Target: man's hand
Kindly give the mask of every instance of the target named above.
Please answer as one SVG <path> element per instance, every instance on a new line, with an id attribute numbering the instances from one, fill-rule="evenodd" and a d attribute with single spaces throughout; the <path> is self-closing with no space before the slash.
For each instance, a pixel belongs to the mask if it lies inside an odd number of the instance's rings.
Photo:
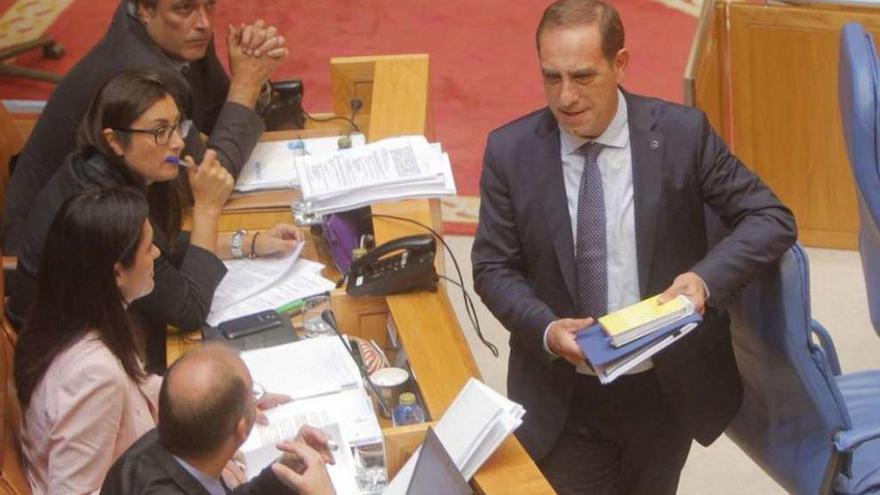
<path id="1" fill-rule="evenodd" d="M 243 53 L 249 56 L 260 57 L 264 55 L 277 58 L 286 54 L 286 40 L 283 36 L 278 34 L 278 29 L 274 26 L 267 26 L 263 20 L 257 20 L 254 24 L 250 25 L 241 24 L 238 29 L 241 33 L 241 45 Z"/>
<path id="2" fill-rule="evenodd" d="M 270 409 L 282 404 L 292 401 L 292 398 L 286 395 L 268 392 L 256 402 L 256 408 L 257 408 L 255 421 L 259 424 L 264 426 L 269 424 L 268 418 L 263 411 Z"/>
<path id="3" fill-rule="evenodd" d="M 271 469 L 281 482 L 295 490 L 301 495 L 335 495 L 335 491 L 325 465 L 319 453 L 304 443 L 298 442 L 282 442 L 276 446 L 285 453 L 278 461 L 272 464 Z"/>
<path id="4" fill-rule="evenodd" d="M 276 36 L 263 40 L 266 31 L 262 28 L 258 30 L 259 35 L 255 35 L 253 25 L 249 31 L 250 35 L 248 46 L 243 43 L 244 32 L 249 27 L 238 28 L 228 25 L 227 43 L 231 76 L 228 100 L 241 104 L 253 109 L 257 99 L 265 84 L 288 53 L 283 37 Z M 267 56 L 250 56 L 248 52 L 255 54 L 259 51 L 261 55 L 264 49 Z M 249 47 L 259 41 L 259 47 L 253 50 Z M 271 50 L 268 45 L 272 46 Z"/>
<path id="5" fill-rule="evenodd" d="M 575 336 L 577 332 L 594 323 L 594 318 L 573 319 L 569 318 L 565 318 L 554 321 L 550 326 L 547 333 L 547 344 L 549 349 L 554 353 L 560 356 L 570 363 L 576 366 L 586 362 L 586 358 L 575 340 Z"/>
<path id="6" fill-rule="evenodd" d="M 335 460 L 331 451 L 329 443 L 329 438 L 320 430 L 311 426 L 306 425 L 301 427 L 294 441 L 304 443 L 317 452 L 324 463 L 335 464 Z"/>
<path id="7" fill-rule="evenodd" d="M 258 236 L 254 247 L 256 256 L 286 255 L 293 251 L 297 244 L 303 241 L 304 237 L 302 233 L 296 226 L 291 224 L 281 223 L 268 230 L 264 231 Z"/>
<path id="8" fill-rule="evenodd" d="M 696 311 L 701 315 L 705 312 L 706 294 L 706 286 L 702 278 L 694 272 L 686 272 L 676 277 L 671 286 L 664 291 L 658 299 L 661 304 L 665 303 L 679 295 L 683 295 L 688 297 L 694 305 Z"/>

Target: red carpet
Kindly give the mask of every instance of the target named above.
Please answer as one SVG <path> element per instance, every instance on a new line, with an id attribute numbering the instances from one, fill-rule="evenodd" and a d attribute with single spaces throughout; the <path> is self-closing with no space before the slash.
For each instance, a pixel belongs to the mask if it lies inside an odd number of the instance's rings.
<path id="1" fill-rule="evenodd" d="M 281 27 L 293 52 L 278 74 L 278 78 L 295 77 L 305 80 L 305 108 L 316 113 L 330 108 L 329 59 L 333 56 L 397 53 L 429 53 L 432 61 L 432 93 L 437 137 L 450 152 L 460 196 L 477 196 L 483 148 L 488 131 L 520 115 L 544 105 L 534 42 L 534 29 L 547 1 L 529 0 L 508 1 L 492 0 L 471 1 L 381 0 L 366 3 L 346 0 L 264 2 L 219 0 L 217 20 L 218 39 L 222 39 L 227 23 L 262 18 Z M 681 102 L 684 67 L 697 19 L 651 0 L 621 0 L 616 2 L 627 30 L 627 45 L 632 53 L 626 86 L 628 90 Z M 19 57 L 19 64 L 63 73 L 103 35 L 117 0 L 76 0 L 52 25 L 48 32 L 65 45 L 69 54 L 59 61 L 42 60 L 38 54 Z M 53 86 L 0 77 L 0 99 L 46 99 Z M 447 224 L 447 232 L 471 232 L 474 226 Z M 13 0 L 0 0 L 0 9 L 9 8 Z"/>

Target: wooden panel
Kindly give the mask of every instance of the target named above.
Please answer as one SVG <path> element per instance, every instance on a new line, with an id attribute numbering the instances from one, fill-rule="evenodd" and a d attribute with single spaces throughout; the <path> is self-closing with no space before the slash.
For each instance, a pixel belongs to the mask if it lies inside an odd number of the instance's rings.
<path id="1" fill-rule="evenodd" d="M 429 75 L 428 55 L 414 55 L 410 57 L 395 59 L 380 59 L 375 62 L 375 78 L 373 90 L 373 102 L 369 127 L 368 140 L 375 141 L 386 137 L 404 134 L 424 134 L 428 128 L 427 121 Z M 404 107 L 408 111 L 399 111 Z"/>
<path id="2" fill-rule="evenodd" d="M 808 245 L 855 248 L 859 222 L 855 187 L 847 159 L 838 104 L 837 72 L 840 30 L 846 22 L 856 21 L 864 24 L 871 32 L 880 33 L 880 14 L 846 10 L 731 3 L 729 11 L 734 149 L 737 155 L 763 178 L 795 213 L 803 242 Z"/>
<path id="3" fill-rule="evenodd" d="M 711 124 L 727 142 L 730 142 L 728 99 L 725 95 L 729 92 L 726 50 L 726 3 L 712 1 L 704 2 L 685 74 L 685 103 L 702 109 L 707 115 Z"/>
<path id="4" fill-rule="evenodd" d="M 384 297 L 365 296 L 356 298 L 347 295 L 344 289 L 337 289 L 331 292 L 331 307 L 336 316 L 339 327 L 344 333 L 374 341 L 384 349 L 388 349 L 387 327 L 389 315 L 389 309 Z"/>
<path id="5" fill-rule="evenodd" d="M 424 440 L 427 433 L 428 428 L 435 425 L 434 421 L 424 423 L 384 429 L 383 433 L 385 441 L 386 459 L 386 467 L 389 474 L 389 478 L 393 478 L 400 469 L 418 448 Z"/>

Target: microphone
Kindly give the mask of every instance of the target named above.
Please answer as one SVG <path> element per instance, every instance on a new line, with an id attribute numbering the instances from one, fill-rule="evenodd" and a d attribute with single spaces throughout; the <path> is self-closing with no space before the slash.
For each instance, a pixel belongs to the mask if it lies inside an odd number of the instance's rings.
<path id="1" fill-rule="evenodd" d="M 368 388 L 380 406 L 383 412 L 387 417 L 391 417 L 391 411 L 380 393 L 370 379 L 363 366 L 354 356 L 355 351 L 341 334 L 338 328 L 334 312 L 330 309 L 327 309 L 322 312 L 321 317 L 323 321 L 329 325 L 339 338 L 352 357 L 362 377 L 367 384 Z"/>
<path id="2" fill-rule="evenodd" d="M 352 147 L 351 133 L 355 130 L 359 130 L 354 121 L 354 119 L 358 112 L 363 106 L 362 100 L 358 98 L 353 98 L 350 103 L 352 111 L 351 115 L 349 119 L 350 127 L 346 135 L 339 138 L 337 142 L 338 146 L 338 149 L 347 149 Z"/>

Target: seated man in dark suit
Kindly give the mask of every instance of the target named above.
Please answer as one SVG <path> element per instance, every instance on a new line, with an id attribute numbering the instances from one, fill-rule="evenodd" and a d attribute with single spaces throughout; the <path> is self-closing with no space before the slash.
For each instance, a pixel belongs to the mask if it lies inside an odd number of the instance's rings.
<path id="1" fill-rule="evenodd" d="M 183 356 L 169 369 L 160 390 L 158 428 L 147 433 L 119 458 L 109 472 L 101 490 L 104 495 L 179 494 L 212 495 L 231 493 L 242 495 L 275 494 L 330 495 L 335 493 L 325 466 L 326 462 L 334 462 L 328 447 L 328 439 L 318 430 L 307 426 L 303 427 L 294 442 L 283 442 L 277 446 L 285 453 L 275 463 L 249 482 L 242 483 L 230 491 L 224 480 L 234 477 L 241 481 L 243 474 L 227 467 L 237 451 L 249 435 L 257 414 L 253 380 L 245 365 L 235 353 L 217 344 L 204 346 Z"/>
<path id="2" fill-rule="evenodd" d="M 190 88 L 192 101 L 186 117 L 194 122 L 196 130 L 189 133 L 183 155 L 191 155 L 200 162 L 205 148 L 198 135 L 205 133 L 209 135 L 207 146 L 217 151 L 220 162 L 236 177 L 263 131 L 263 121 L 253 110 L 267 80 L 287 54 L 286 41 L 275 28 L 258 21 L 252 25 L 231 29 L 227 37 L 231 78 L 226 74 L 215 51 L 213 25 L 216 0 L 121 0 L 107 33 L 67 74 L 52 94 L 15 166 L 7 191 L 2 228 L 4 254 L 16 255 L 19 235 L 33 200 L 75 147 L 78 126 L 97 91 L 111 76 L 125 69 L 169 69 L 179 74 L 181 82 Z"/>

